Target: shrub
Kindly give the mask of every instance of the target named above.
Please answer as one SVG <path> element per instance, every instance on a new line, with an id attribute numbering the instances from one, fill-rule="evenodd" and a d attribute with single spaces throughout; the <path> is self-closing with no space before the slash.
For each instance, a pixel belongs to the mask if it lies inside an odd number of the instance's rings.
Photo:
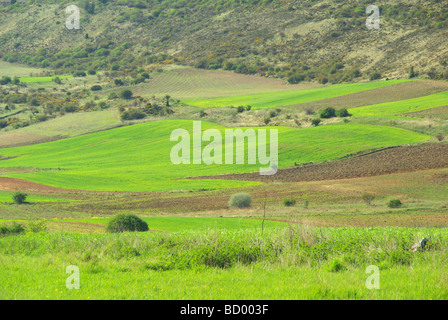
<path id="1" fill-rule="evenodd" d="M 381 78 L 381 74 L 377 72 L 375 72 L 370 75 L 370 80 L 377 80 Z"/>
<path id="2" fill-rule="evenodd" d="M 439 142 L 443 141 L 445 138 L 442 134 L 438 134 L 437 136 L 436 134 L 436 138 L 437 138 Z"/>
<path id="3" fill-rule="evenodd" d="M 144 119 L 146 116 L 147 115 L 143 112 L 137 109 L 133 109 L 125 111 L 121 114 L 121 120 L 135 120 Z"/>
<path id="4" fill-rule="evenodd" d="M 48 120 L 49 118 L 49 116 L 42 114 L 43 115 L 38 115 L 36 118 L 37 121 L 39 122 L 43 122 Z"/>
<path id="5" fill-rule="evenodd" d="M 291 207 L 295 205 L 296 203 L 297 202 L 293 199 L 285 199 L 283 202 L 284 206 L 289 207 Z"/>
<path id="6" fill-rule="evenodd" d="M 244 106 L 238 106 L 237 109 L 238 114 L 239 113 L 243 113 L 245 110 Z"/>
<path id="7" fill-rule="evenodd" d="M 330 107 L 328 107 L 320 112 L 320 117 L 323 118 L 328 119 L 326 118 L 331 118 L 336 116 L 336 110 L 334 108 Z"/>
<path id="8" fill-rule="evenodd" d="M 9 226 L 5 224 L 4 225 L 0 225 L 0 236 L 5 236 L 13 234 L 19 234 L 24 233 L 25 230 L 23 226 L 22 225 L 15 222 L 13 222 L 12 226 Z"/>
<path id="9" fill-rule="evenodd" d="M 133 95 L 132 91 L 127 89 L 120 92 L 120 97 L 124 99 L 131 99 Z"/>
<path id="10" fill-rule="evenodd" d="M 117 99 L 118 97 L 118 96 L 115 92 L 111 92 L 108 96 L 109 101 L 110 100 Z"/>
<path id="11" fill-rule="evenodd" d="M 246 111 L 250 111 L 252 107 L 249 105 L 246 106 Z"/>
<path id="12" fill-rule="evenodd" d="M 340 109 L 336 111 L 336 116 L 339 117 L 343 118 L 345 117 L 349 117 L 352 115 L 348 113 L 347 109 Z"/>
<path id="13" fill-rule="evenodd" d="M 321 120 L 319 119 L 313 119 L 311 123 L 312 123 L 312 125 L 317 127 L 321 122 Z"/>
<path id="14" fill-rule="evenodd" d="M 392 199 L 394 200 L 390 200 L 388 204 L 387 204 L 389 208 L 398 208 L 402 206 L 402 202 L 401 201 L 397 199 Z"/>
<path id="15" fill-rule="evenodd" d="M 144 232 L 149 230 L 147 223 L 138 217 L 134 215 L 130 214 L 119 214 L 110 219 L 106 227 L 106 231 L 110 233 L 133 232 Z"/>
<path id="16" fill-rule="evenodd" d="M 102 90 L 102 87 L 99 85 L 95 85 L 91 87 L 91 91 L 98 91 Z"/>
<path id="17" fill-rule="evenodd" d="M 46 221 L 44 220 L 41 220 L 37 221 L 32 221 L 28 223 L 27 228 L 30 232 L 35 233 L 44 232 L 48 231 L 48 229 L 46 225 Z"/>
<path id="18" fill-rule="evenodd" d="M 17 204 L 21 204 L 25 203 L 26 199 L 28 195 L 25 193 L 21 192 L 17 192 L 13 194 L 13 201 Z"/>
<path id="19" fill-rule="evenodd" d="M 82 71 L 78 71 L 74 73 L 73 76 L 76 77 L 86 77 L 86 73 Z"/>
<path id="20" fill-rule="evenodd" d="M 251 195 L 247 193 L 238 193 L 232 195 L 229 202 L 229 207 L 238 208 L 246 208 L 250 207 L 252 199 L 251 200 Z"/>

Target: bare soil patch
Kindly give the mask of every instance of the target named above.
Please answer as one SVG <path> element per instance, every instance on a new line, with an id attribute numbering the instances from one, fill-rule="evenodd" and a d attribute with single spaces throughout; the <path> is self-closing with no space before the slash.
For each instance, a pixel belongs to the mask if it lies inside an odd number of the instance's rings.
<path id="1" fill-rule="evenodd" d="M 273 92 L 321 87 L 321 85 L 315 84 L 305 84 L 289 85 L 286 81 L 258 76 L 240 74 L 228 71 L 214 70 L 206 70 L 190 68 L 180 68 L 171 70 L 155 75 L 145 83 L 132 87 L 133 92 L 139 95 L 165 95 L 167 94 L 176 99 L 199 99 L 225 97 L 230 95 L 263 93 L 267 91 Z"/>
<path id="2" fill-rule="evenodd" d="M 442 143 L 438 144 L 431 144 L 412 146 L 405 146 L 387 149 L 356 157 L 319 164 L 314 164 L 279 170 L 275 176 L 260 176 L 259 173 L 236 174 L 212 176 L 195 177 L 191 179 L 217 179 L 230 180 L 261 181 L 265 182 L 276 181 L 289 182 L 333 180 L 375 176 L 424 170 L 433 169 L 448 168 L 448 144 Z"/>
<path id="3" fill-rule="evenodd" d="M 14 132 L 9 132 L 7 133 L 0 134 L 0 148 L 5 148 L 21 146 L 47 142 L 58 140 L 58 137 L 51 137 L 34 134 Z"/>

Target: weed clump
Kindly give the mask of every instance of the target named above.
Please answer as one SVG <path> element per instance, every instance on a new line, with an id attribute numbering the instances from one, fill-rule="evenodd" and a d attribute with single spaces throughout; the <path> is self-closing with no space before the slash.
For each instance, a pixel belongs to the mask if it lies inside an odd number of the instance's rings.
<path id="1" fill-rule="evenodd" d="M 133 232 L 144 232 L 149 230 L 147 223 L 140 218 L 134 215 L 128 214 L 118 214 L 112 218 L 109 222 L 106 227 L 106 231 L 110 233 Z"/>
<path id="2" fill-rule="evenodd" d="M 296 204 L 296 200 L 292 199 L 285 199 L 283 202 L 284 206 L 289 207 L 291 207 L 295 205 Z"/>
<path id="3" fill-rule="evenodd" d="M 236 208 L 246 208 L 250 207 L 252 199 L 251 200 L 251 195 L 247 193 L 238 193 L 232 195 L 229 201 L 229 207 Z"/>

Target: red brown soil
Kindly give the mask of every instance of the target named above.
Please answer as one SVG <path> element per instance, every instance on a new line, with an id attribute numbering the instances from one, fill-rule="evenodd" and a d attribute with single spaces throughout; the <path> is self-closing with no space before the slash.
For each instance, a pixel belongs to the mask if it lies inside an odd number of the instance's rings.
<path id="1" fill-rule="evenodd" d="M 273 181 L 291 182 L 347 179 L 376 176 L 432 169 L 448 168 L 448 144 L 442 143 L 438 144 L 431 144 L 412 146 L 403 146 L 379 151 L 365 155 L 341 160 L 333 161 L 328 163 L 316 164 L 279 170 L 275 176 L 262 176 L 257 173 L 237 174 L 225 175 L 196 177 L 192 179 L 216 179 L 231 180 L 262 181 L 266 182 Z"/>

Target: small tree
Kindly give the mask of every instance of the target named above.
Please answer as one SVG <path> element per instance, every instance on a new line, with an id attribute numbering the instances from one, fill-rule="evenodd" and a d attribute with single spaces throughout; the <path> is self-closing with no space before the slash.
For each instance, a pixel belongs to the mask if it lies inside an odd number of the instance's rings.
<path id="1" fill-rule="evenodd" d="M 321 122 L 321 120 L 319 119 L 313 119 L 312 122 L 311 122 L 313 126 L 317 127 Z"/>
<path id="2" fill-rule="evenodd" d="M 368 205 L 371 205 L 372 201 L 376 198 L 375 197 L 374 195 L 365 193 L 365 194 L 362 195 L 362 198 L 364 202 Z"/>
<path id="3" fill-rule="evenodd" d="M 244 106 L 238 106 L 237 109 L 238 114 L 239 113 L 243 113 L 245 110 Z"/>
<path id="4" fill-rule="evenodd" d="M 414 70 L 414 68 L 412 65 L 410 68 L 409 75 L 409 79 L 413 78 L 417 75 L 416 74 Z"/>
<path id="5" fill-rule="evenodd" d="M 250 207 L 252 199 L 251 200 L 251 195 L 247 193 L 238 193 L 232 195 L 229 201 L 229 207 L 238 208 L 246 208 Z"/>
<path id="6" fill-rule="evenodd" d="M 26 199 L 28 195 L 25 193 L 21 192 L 17 192 L 13 194 L 13 200 L 15 203 L 20 205 L 21 204 L 25 203 Z"/>
<path id="7" fill-rule="evenodd" d="M 289 207 L 291 207 L 295 205 L 296 204 L 296 200 L 292 199 L 285 199 L 283 202 L 284 206 Z"/>

